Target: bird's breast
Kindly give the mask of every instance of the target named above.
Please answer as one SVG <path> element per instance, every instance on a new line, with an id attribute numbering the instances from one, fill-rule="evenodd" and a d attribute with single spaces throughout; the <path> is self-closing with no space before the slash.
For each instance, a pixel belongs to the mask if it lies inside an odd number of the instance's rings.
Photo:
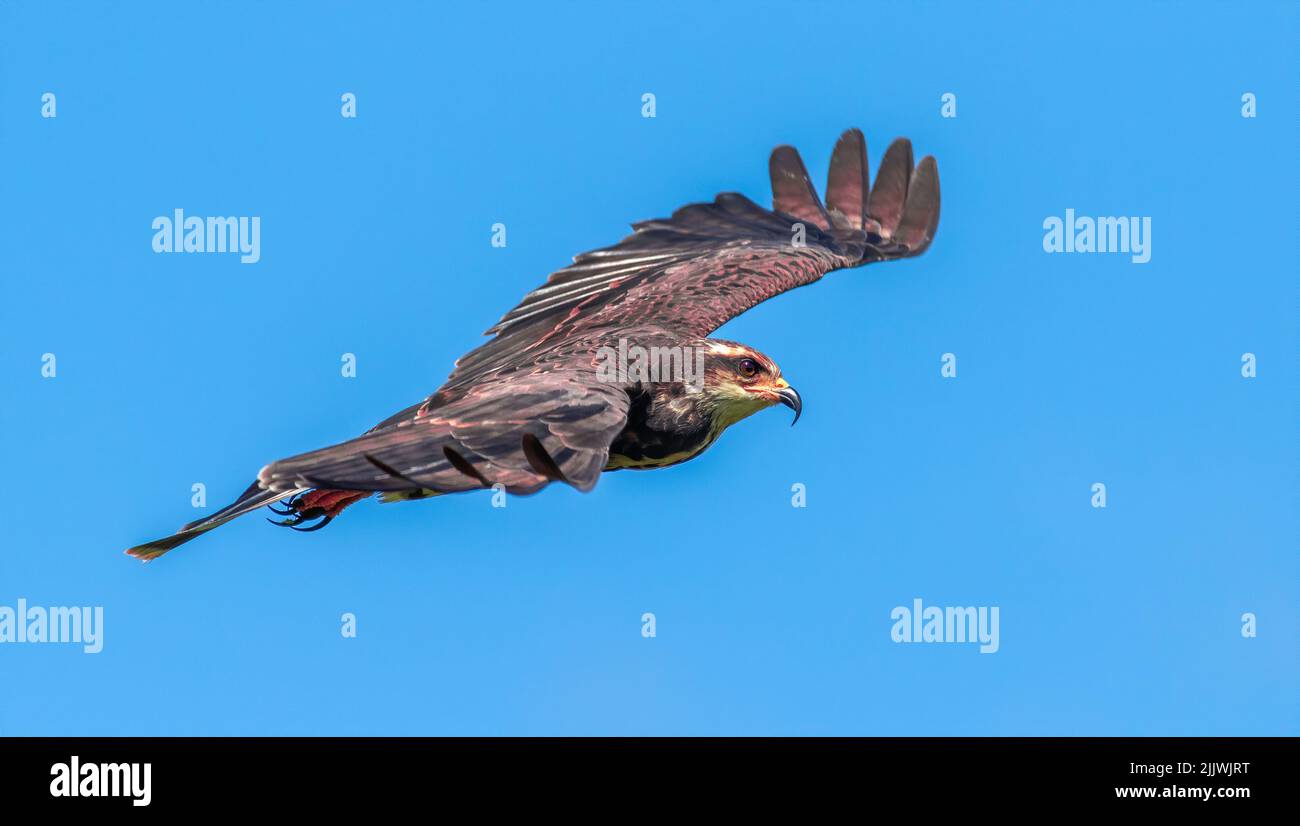
<path id="1" fill-rule="evenodd" d="M 709 446 L 718 435 L 706 420 L 696 417 L 666 419 L 652 415 L 640 415 L 635 405 L 627 425 L 611 445 L 605 470 L 628 469 L 650 469 L 675 465 L 693 458 Z"/>
<path id="2" fill-rule="evenodd" d="M 671 466 L 691 459 L 707 448 L 711 441 L 704 441 L 698 444 L 688 446 L 683 450 L 667 452 L 617 451 L 613 446 L 604 470 L 631 469 L 651 469 Z"/>

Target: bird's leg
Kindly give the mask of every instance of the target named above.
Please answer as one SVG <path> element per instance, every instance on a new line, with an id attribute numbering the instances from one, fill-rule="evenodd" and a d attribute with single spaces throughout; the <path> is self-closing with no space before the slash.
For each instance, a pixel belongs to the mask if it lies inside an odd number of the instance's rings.
<path id="1" fill-rule="evenodd" d="M 271 508 L 275 513 L 291 517 L 279 522 L 267 520 L 278 526 L 290 527 L 303 532 L 320 530 L 347 507 L 371 495 L 370 491 L 338 490 L 324 489 L 309 491 L 299 494 L 284 502 L 284 510 L 278 510 Z M 315 524 L 308 527 L 297 527 L 313 520 L 321 520 Z"/>
<path id="2" fill-rule="evenodd" d="M 319 507 L 325 516 L 336 516 L 345 508 L 371 495 L 371 491 L 339 490 L 313 490 L 302 495 L 302 500 L 298 505 L 299 510 L 312 510 Z"/>

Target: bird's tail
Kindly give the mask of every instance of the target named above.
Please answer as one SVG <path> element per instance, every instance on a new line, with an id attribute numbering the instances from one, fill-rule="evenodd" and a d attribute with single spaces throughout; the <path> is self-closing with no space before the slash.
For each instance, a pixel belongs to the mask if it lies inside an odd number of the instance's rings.
<path id="1" fill-rule="evenodd" d="M 146 562 L 156 558 L 170 550 L 234 519 L 264 506 L 269 505 L 302 492 L 298 490 L 276 492 L 264 490 L 255 482 L 232 504 L 208 516 L 185 525 L 170 536 L 127 549 L 126 554 Z"/>

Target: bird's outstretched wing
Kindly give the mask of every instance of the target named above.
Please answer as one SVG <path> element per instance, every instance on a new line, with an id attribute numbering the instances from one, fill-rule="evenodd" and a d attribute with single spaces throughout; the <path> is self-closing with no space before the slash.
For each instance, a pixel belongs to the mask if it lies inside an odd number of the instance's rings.
<path id="1" fill-rule="evenodd" d="M 583 491 L 591 490 L 605 465 L 610 445 L 626 422 L 629 400 L 623 387 L 597 382 L 593 358 L 539 364 L 533 371 L 501 380 L 481 382 L 450 403 L 337 445 L 275 462 L 262 469 L 257 485 L 272 492 L 311 488 L 374 491 L 404 491 L 426 489 L 443 493 L 503 485 L 509 493 L 531 494 L 551 481 L 564 481 Z"/>
<path id="2" fill-rule="evenodd" d="M 646 325 L 689 336 L 705 336 L 732 318 L 772 296 L 815 281 L 831 270 L 918 255 L 928 247 L 938 226 L 940 198 L 937 164 L 928 155 L 914 169 L 911 142 L 899 138 L 887 149 L 874 185 L 870 185 L 865 140 L 857 129 L 843 133 L 833 152 L 824 207 L 797 152 L 787 145 L 774 149 L 770 161 L 774 208 L 768 211 L 738 193 L 722 193 L 713 202 L 687 205 L 668 218 L 635 223 L 634 232 L 615 245 L 576 256 L 573 264 L 554 273 L 487 332 L 496 337 L 460 359 L 445 388 L 451 390 L 502 370 L 573 336 Z"/>

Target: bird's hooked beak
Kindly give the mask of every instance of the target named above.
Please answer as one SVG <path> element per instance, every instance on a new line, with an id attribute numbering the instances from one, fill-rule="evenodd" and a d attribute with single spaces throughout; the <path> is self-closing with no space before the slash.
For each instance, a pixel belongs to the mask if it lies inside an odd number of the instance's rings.
<path id="1" fill-rule="evenodd" d="M 802 408 L 802 401 L 798 392 L 786 383 L 784 379 L 780 379 L 779 388 L 777 395 L 779 402 L 795 411 L 795 415 L 790 426 L 793 426 L 798 420 L 801 414 Z"/>

